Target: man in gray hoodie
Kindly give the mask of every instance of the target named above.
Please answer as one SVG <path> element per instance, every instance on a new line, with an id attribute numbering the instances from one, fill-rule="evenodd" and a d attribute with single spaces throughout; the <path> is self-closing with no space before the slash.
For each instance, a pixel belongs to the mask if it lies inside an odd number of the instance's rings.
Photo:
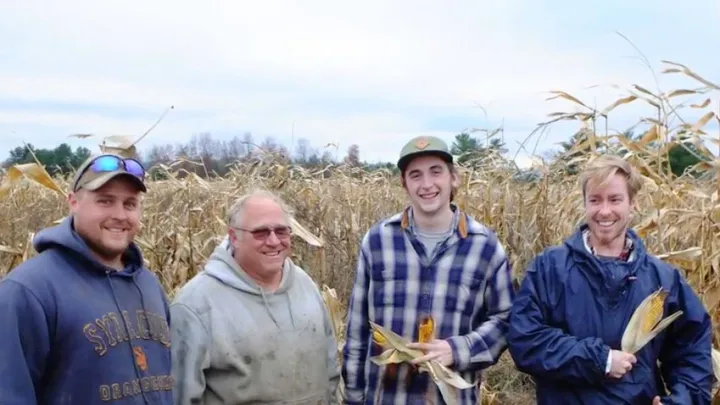
<path id="1" fill-rule="evenodd" d="M 214 251 L 204 269 L 180 290 L 170 308 L 172 320 L 174 395 L 176 405 L 276 403 L 291 404 L 335 404 L 335 395 L 340 375 L 336 340 L 329 315 L 319 290 L 311 278 L 290 260 L 291 232 L 289 210 L 279 198 L 268 192 L 252 192 L 238 200 L 230 209 L 228 215 L 228 236 Z"/>

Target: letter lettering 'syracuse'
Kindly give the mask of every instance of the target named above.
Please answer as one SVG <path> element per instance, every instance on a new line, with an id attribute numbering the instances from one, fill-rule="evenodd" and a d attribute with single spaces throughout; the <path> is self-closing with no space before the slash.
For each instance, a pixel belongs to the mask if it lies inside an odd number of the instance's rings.
<path id="1" fill-rule="evenodd" d="M 121 328 L 120 318 L 116 312 L 110 312 L 105 314 L 91 322 L 85 324 L 83 328 L 83 332 L 88 340 L 94 344 L 94 348 L 98 355 L 102 356 L 106 354 L 109 347 L 115 347 L 121 343 L 127 342 L 133 339 L 140 339 L 158 341 L 168 348 L 170 347 L 170 340 L 168 324 L 163 316 L 142 310 L 137 310 L 135 319 L 131 320 L 127 315 L 127 311 L 123 311 L 123 318 L 125 321 Z"/>

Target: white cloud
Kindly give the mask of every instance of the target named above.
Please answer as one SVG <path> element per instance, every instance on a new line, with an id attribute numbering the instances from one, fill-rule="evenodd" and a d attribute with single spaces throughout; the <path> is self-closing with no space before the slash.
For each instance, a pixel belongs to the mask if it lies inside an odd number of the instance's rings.
<path id="1" fill-rule="evenodd" d="M 271 135 L 289 142 L 294 121 L 296 138 L 306 137 L 318 148 L 329 142 L 340 142 L 342 154 L 349 143 L 358 143 L 364 160 L 394 160 L 401 145 L 413 135 L 435 133 L 447 138 L 467 127 L 488 125 L 475 105 L 486 107 L 493 125 L 505 121 L 508 146 L 514 154 L 518 143 L 551 111 L 571 108 L 571 104 L 545 103 L 548 89 L 566 90 L 574 94 L 588 85 L 613 83 L 624 86 L 652 81 L 649 72 L 637 62 L 616 58 L 633 52 L 612 30 L 639 25 L 637 20 L 599 31 L 569 23 L 564 29 L 543 5 L 515 0 L 501 2 L 376 0 L 353 3 L 324 0 L 243 2 L 232 1 L 178 2 L 166 0 L 152 2 L 69 0 L 59 3 L 15 2 L 0 15 L 0 36 L 14 40 L 0 55 L 0 131 L 13 131 L 36 144 L 52 143 L 72 132 L 142 133 L 169 104 L 177 106 L 148 139 L 153 142 L 165 142 L 175 135 L 183 141 L 199 131 L 252 132 L 257 136 Z M 622 94 L 614 89 L 579 92 L 585 101 L 605 105 Z M 428 126 L 428 121 L 449 116 L 469 117 L 454 127 Z M 623 130 L 639 112 L 629 109 L 617 122 Z M 566 7 L 563 19 L 581 15 L 590 23 L 591 15 Z M 558 132 L 547 138 L 554 143 L 570 134 Z M 63 103 L 76 104 L 72 109 L 56 107 Z M 119 114 L 117 108 L 134 111 Z M 643 14 L 642 10 L 621 10 Z"/>

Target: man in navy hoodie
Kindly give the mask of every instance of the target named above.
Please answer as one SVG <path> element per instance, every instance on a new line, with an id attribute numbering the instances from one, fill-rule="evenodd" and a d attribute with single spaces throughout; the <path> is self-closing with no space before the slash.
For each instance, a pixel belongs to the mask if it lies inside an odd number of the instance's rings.
<path id="1" fill-rule="evenodd" d="M 139 162 L 112 155 L 101 155 L 87 160 L 78 170 L 68 197 L 71 215 L 59 225 L 40 231 L 32 243 L 38 254 L 11 271 L 0 283 L 0 403 L 4 405 L 147 404 L 172 405 L 172 380 L 168 306 L 164 292 L 155 275 L 144 267 L 141 252 L 133 242 L 140 222 L 145 173 Z"/>

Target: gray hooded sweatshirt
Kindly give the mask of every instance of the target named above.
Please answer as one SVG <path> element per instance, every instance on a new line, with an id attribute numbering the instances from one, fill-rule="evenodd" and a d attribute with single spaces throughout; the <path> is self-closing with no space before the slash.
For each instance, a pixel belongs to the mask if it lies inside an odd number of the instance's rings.
<path id="1" fill-rule="evenodd" d="M 273 293 L 263 292 L 238 265 L 232 256 L 226 239 L 213 252 L 204 270 L 191 280 L 180 290 L 170 308 L 173 356 L 174 396 L 176 405 L 203 404 L 207 405 L 264 404 L 335 404 L 335 393 L 341 375 L 337 355 L 337 346 L 328 312 L 317 287 L 311 278 L 288 258 L 285 263 L 280 287 Z"/>

